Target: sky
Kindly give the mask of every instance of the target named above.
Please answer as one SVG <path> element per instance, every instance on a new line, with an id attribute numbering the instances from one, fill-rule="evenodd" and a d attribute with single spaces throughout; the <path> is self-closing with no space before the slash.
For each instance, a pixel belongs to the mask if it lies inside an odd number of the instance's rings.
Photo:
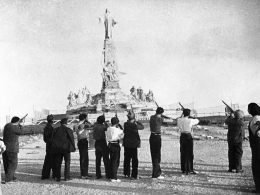
<path id="1" fill-rule="evenodd" d="M 119 71 L 127 74 L 120 76 L 120 87 L 124 93 L 129 94 L 132 86 L 144 88 L 144 92 L 152 90 L 159 105 L 165 105 L 180 102 L 184 103 L 194 102 L 196 108 L 203 108 L 221 105 L 221 100 L 234 103 L 245 104 L 252 102 L 260 102 L 260 94 L 259 90 L 260 82 L 260 2 L 256 0 L 196 0 L 130 0 L 126 1 L 84 0 L 71 1 L 61 0 L 0 0 L 0 20 L 1 24 L 0 37 L 0 88 L 2 92 L 0 104 L 1 114 L 19 115 L 43 108 L 51 110 L 65 110 L 68 103 L 67 97 L 70 91 L 76 92 L 86 86 L 92 94 L 100 93 L 102 85 L 102 73 L 101 59 L 104 37 L 104 25 L 99 23 L 98 18 L 104 14 L 107 7 L 110 11 L 117 23 L 113 29 L 113 38 L 115 43 Z"/>

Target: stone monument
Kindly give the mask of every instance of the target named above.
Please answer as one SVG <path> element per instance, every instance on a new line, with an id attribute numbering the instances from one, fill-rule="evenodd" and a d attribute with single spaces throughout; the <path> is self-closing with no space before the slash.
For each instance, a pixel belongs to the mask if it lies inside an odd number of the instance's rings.
<path id="1" fill-rule="evenodd" d="M 146 95 L 141 87 L 138 89 L 133 86 L 130 90 L 130 95 L 124 94 L 121 89 L 119 83 L 120 79 L 119 75 L 126 74 L 118 71 L 118 67 L 116 55 L 116 49 L 115 44 L 112 38 L 112 29 L 116 24 L 116 22 L 108 10 L 107 8 L 103 17 L 99 17 L 99 22 L 104 24 L 105 30 L 105 37 L 102 51 L 101 60 L 102 74 L 101 72 L 102 79 L 102 83 L 101 92 L 95 95 L 91 95 L 89 91 L 86 87 L 76 93 L 70 92 L 68 97 L 69 103 L 67 107 L 67 113 L 74 113 L 81 112 L 85 110 L 88 112 L 90 111 L 102 111 L 106 110 L 110 111 L 114 110 L 118 111 L 118 109 L 122 108 L 125 110 L 128 106 L 132 105 L 134 107 L 142 108 L 153 107 L 155 106 L 153 93 L 150 89 Z"/>

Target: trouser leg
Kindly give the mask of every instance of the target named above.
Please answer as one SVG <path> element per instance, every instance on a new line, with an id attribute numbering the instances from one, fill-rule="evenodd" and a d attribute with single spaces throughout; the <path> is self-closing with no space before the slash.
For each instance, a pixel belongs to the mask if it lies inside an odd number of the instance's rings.
<path id="1" fill-rule="evenodd" d="M 64 154 L 65 167 L 63 168 L 65 169 L 64 172 L 64 178 L 66 179 L 70 179 L 70 169 L 71 155 L 70 153 L 66 153 L 68 154 Z"/>
<path id="2" fill-rule="evenodd" d="M 81 139 L 80 141 L 79 139 L 78 145 L 80 156 L 80 164 L 81 176 L 87 176 L 88 174 L 89 161 L 88 148 L 88 140 L 86 139 Z"/>
<path id="3" fill-rule="evenodd" d="M 61 168 L 63 157 L 64 155 L 61 153 L 56 153 L 55 155 L 54 153 L 55 160 L 54 158 L 55 163 L 54 161 L 55 165 L 55 174 L 56 178 L 60 180 L 61 178 Z"/>
<path id="4" fill-rule="evenodd" d="M 106 177 L 108 180 L 110 177 L 110 170 L 109 166 L 110 167 L 109 152 L 107 145 L 105 144 L 103 147 L 102 153 L 104 166 L 105 167 Z"/>
<path id="5" fill-rule="evenodd" d="M 193 168 L 193 161 L 194 157 L 193 150 L 193 140 L 191 136 L 189 136 L 187 141 L 186 160 L 186 170 L 187 172 L 191 172 L 194 171 Z"/>
<path id="6" fill-rule="evenodd" d="M 235 168 L 235 145 L 231 143 L 228 143 L 228 152 L 229 166 L 229 170 L 231 170 Z"/>
<path id="7" fill-rule="evenodd" d="M 152 160 L 153 170 L 152 177 L 155 178 L 159 177 L 161 174 L 160 161 L 161 163 L 161 136 L 152 134 L 151 135 L 149 140 L 150 144 L 150 149 Z"/>
<path id="8" fill-rule="evenodd" d="M 257 191 L 260 192 L 260 157 L 259 153 L 260 151 L 255 149 L 252 149 L 252 169 L 253 177 L 255 185 Z"/>
<path id="9" fill-rule="evenodd" d="M 102 155 L 99 147 L 96 146 L 95 149 L 96 162 L 95 160 L 96 167 L 96 177 L 101 177 L 101 161 Z"/>
<path id="10" fill-rule="evenodd" d="M 131 153 L 130 148 L 126 147 L 124 147 L 124 175 L 130 177 L 130 169 Z"/>
<path id="11" fill-rule="evenodd" d="M 138 172 L 138 149 L 136 148 L 131 148 L 132 152 L 131 151 L 132 161 L 132 172 L 131 177 L 136 178 L 137 178 Z"/>
<path id="12" fill-rule="evenodd" d="M 18 158 L 17 153 L 9 152 L 8 153 L 7 151 L 3 153 L 3 158 L 5 170 L 5 181 L 8 182 L 13 180 L 14 178 L 16 168 L 17 170 Z"/>
<path id="13" fill-rule="evenodd" d="M 119 144 L 110 144 L 109 150 L 110 156 L 110 162 L 111 172 L 111 176 L 110 174 L 111 179 L 117 179 L 117 172 L 119 164 L 118 163 L 120 156 L 120 148 Z"/>
<path id="14" fill-rule="evenodd" d="M 42 173 L 42 178 L 45 179 L 43 178 L 48 178 L 50 177 L 50 173 L 52 165 L 51 162 L 52 164 L 51 160 L 51 156 L 50 152 L 46 152 L 46 153 L 43 166 Z"/>
<path id="15" fill-rule="evenodd" d="M 235 162 L 234 162 L 237 173 L 238 172 L 242 170 L 242 154 L 243 156 L 242 142 L 240 143 L 235 145 L 234 148 L 234 154 Z"/>

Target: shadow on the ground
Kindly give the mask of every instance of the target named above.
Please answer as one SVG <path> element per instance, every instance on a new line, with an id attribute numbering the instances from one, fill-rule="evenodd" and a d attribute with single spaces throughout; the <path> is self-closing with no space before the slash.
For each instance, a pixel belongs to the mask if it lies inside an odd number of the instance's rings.
<path id="1" fill-rule="evenodd" d="M 156 180 L 151 178 L 151 167 L 139 166 L 139 174 L 143 179 L 136 181 L 137 180 L 132 181 L 128 179 L 125 179 L 122 175 L 123 171 L 122 167 L 119 168 L 118 173 L 118 178 L 123 180 L 121 182 L 130 182 L 130 184 L 125 187 L 120 186 L 120 184 L 108 184 L 109 180 L 105 179 L 95 180 L 95 166 L 90 164 L 89 168 L 89 172 L 93 177 L 87 181 L 82 183 L 83 180 L 79 179 L 79 165 L 75 163 L 71 165 L 71 176 L 72 180 L 67 182 L 63 181 L 61 182 L 57 182 L 54 180 L 41 180 L 41 174 L 42 164 L 28 163 L 19 164 L 18 170 L 16 175 L 18 179 L 22 182 L 45 184 L 60 184 L 77 188 L 87 188 L 104 190 L 109 191 L 135 193 L 157 194 L 161 194 L 162 190 L 152 187 L 155 185 L 161 184 L 169 187 L 169 189 L 163 189 L 163 191 L 167 191 L 177 194 L 185 194 L 185 191 L 180 191 L 179 189 L 175 189 L 175 186 L 180 186 L 190 188 L 200 188 L 214 191 L 219 190 L 231 191 L 232 193 L 238 192 L 249 193 L 250 189 L 246 186 L 236 185 L 228 183 L 224 184 L 218 184 L 208 181 L 212 179 L 249 180 L 249 181 L 253 179 L 242 174 L 235 174 L 229 173 L 225 170 L 205 170 L 201 169 L 197 171 L 204 171 L 208 173 L 204 174 L 191 175 L 185 176 L 187 175 L 181 173 L 179 167 L 166 168 L 162 166 L 162 170 L 166 177 L 164 180 Z M 102 167 L 102 172 L 104 176 L 104 167 Z M 145 185 L 138 186 L 139 183 L 143 183 Z M 62 173 L 63 175 L 64 166 L 62 166 Z M 203 166 L 207 166 L 204 163 Z M 138 185 L 134 185 L 135 182 Z M 222 175 L 215 174 L 217 173 Z"/>

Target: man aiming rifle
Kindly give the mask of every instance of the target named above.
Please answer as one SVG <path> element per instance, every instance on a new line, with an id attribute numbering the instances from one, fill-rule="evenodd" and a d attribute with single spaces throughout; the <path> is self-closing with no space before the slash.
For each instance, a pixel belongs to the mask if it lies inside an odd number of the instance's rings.
<path id="1" fill-rule="evenodd" d="M 193 126 L 198 124 L 199 122 L 199 120 L 192 117 L 190 117 L 190 114 L 191 110 L 183 107 L 181 104 L 182 103 L 179 103 L 183 110 L 183 112 L 180 118 L 178 118 L 177 124 L 179 129 L 180 135 L 180 142 L 181 162 L 181 169 L 182 173 L 191 174 L 196 174 L 196 173 L 193 168 L 193 161 L 194 157 L 193 150 L 193 132 L 192 128 Z"/>
<path id="2" fill-rule="evenodd" d="M 3 131 L 3 140 L 6 147 L 6 151 L 2 154 L 4 166 L 5 174 L 5 182 L 16 182 L 17 178 L 15 177 L 15 173 L 18 163 L 19 143 L 19 135 L 23 135 L 23 128 L 21 124 L 28 114 L 25 115 L 25 116 L 21 118 L 17 117 L 16 116 L 11 119 L 11 123 L 6 124 Z"/>
<path id="3" fill-rule="evenodd" d="M 242 167 L 242 160 L 241 162 L 243 152 L 242 145 L 244 138 L 245 140 L 245 135 L 243 127 L 244 125 L 244 115 L 243 111 L 239 110 L 234 111 L 231 107 L 229 107 L 222 99 L 222 101 L 226 106 L 226 112 L 230 115 L 226 118 L 225 123 L 228 127 L 227 139 L 228 141 L 228 153 L 229 167 L 228 171 L 231 172 L 234 168 L 236 171 L 236 173 L 243 172 Z"/>
<path id="4" fill-rule="evenodd" d="M 162 172 L 160 167 L 161 157 L 161 129 L 162 123 L 163 123 L 165 118 L 170 118 L 163 115 L 164 110 L 161 106 L 160 108 L 156 102 L 155 102 L 157 106 L 156 113 L 150 117 L 150 128 L 151 134 L 149 139 L 151 156 L 152 160 L 152 164 L 153 168 L 152 173 L 152 178 L 163 179 Z"/>

